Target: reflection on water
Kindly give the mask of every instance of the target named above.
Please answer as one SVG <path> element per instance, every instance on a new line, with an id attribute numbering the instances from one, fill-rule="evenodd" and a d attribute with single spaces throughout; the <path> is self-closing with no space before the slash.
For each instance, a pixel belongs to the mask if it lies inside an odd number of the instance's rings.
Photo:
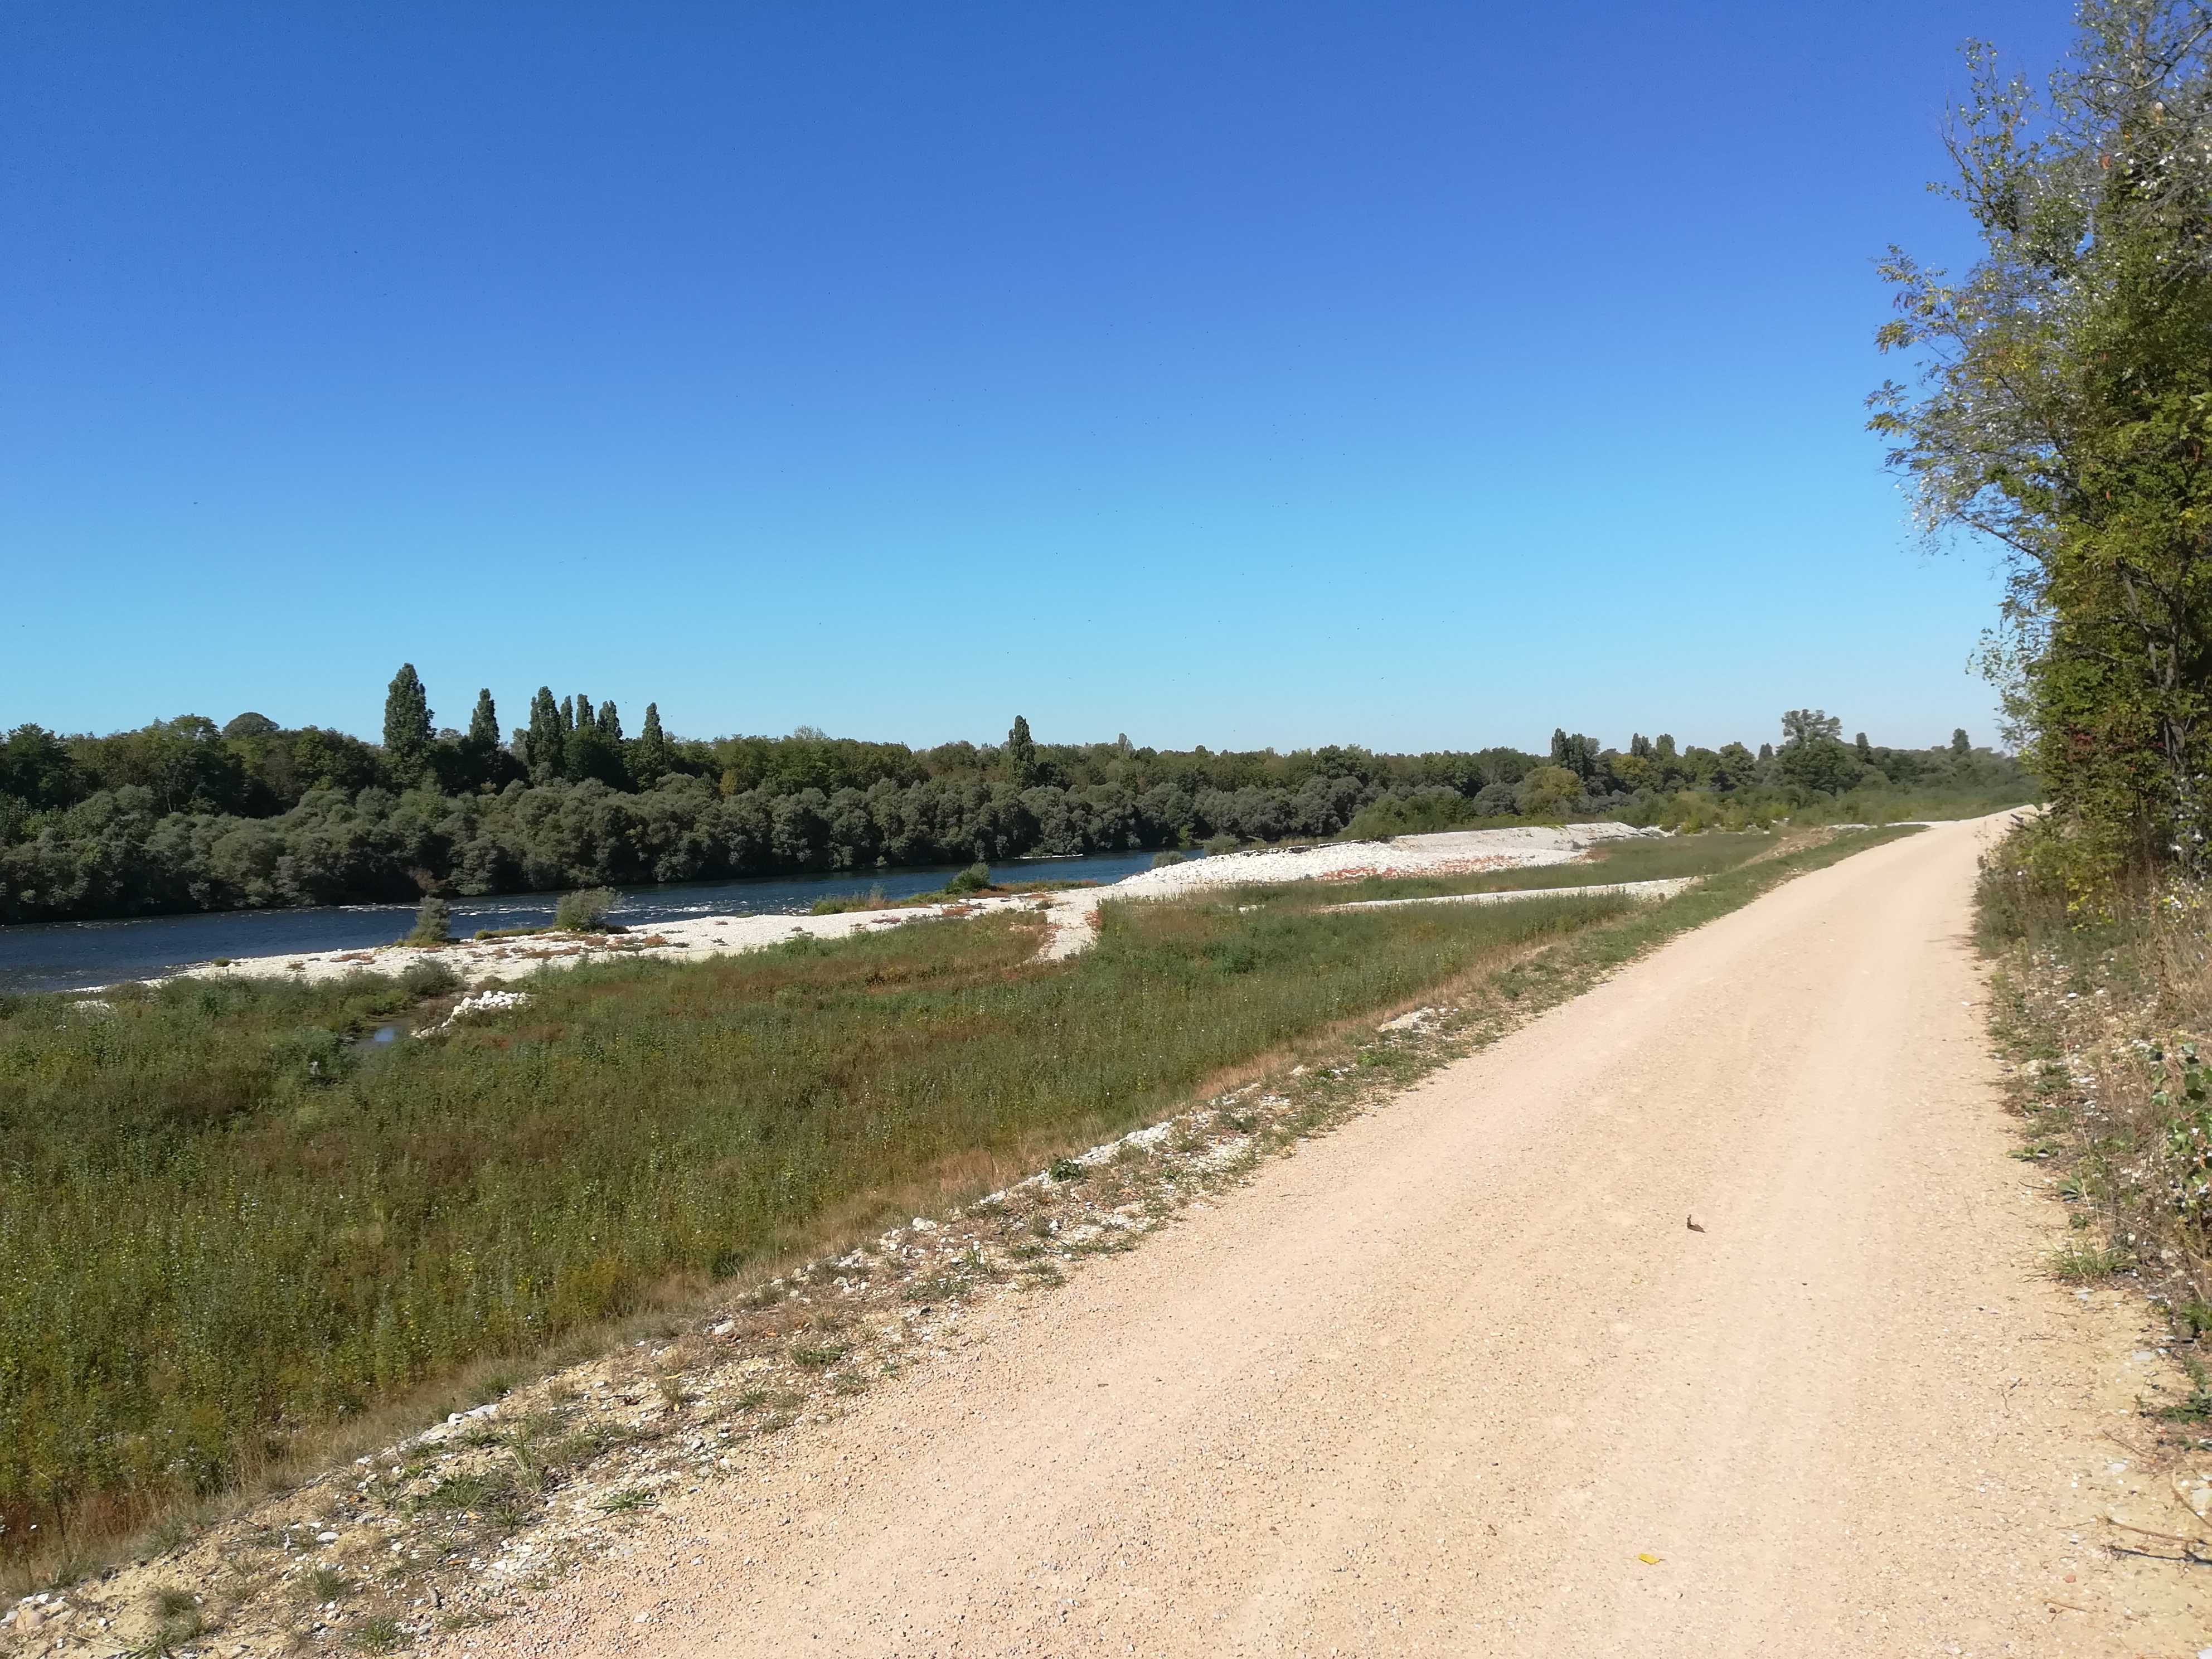
<path id="1" fill-rule="evenodd" d="M 414 913 L 411 905 L 372 905 L 0 927 L 0 991 L 73 989 L 158 975 L 212 960 L 361 948 L 394 942 L 408 931 Z M 892 900 L 940 888 L 959 866 L 744 878 L 724 882 L 623 889 L 610 919 L 631 927 L 708 915 L 804 914 L 820 898 L 864 893 L 878 886 Z M 999 880 L 1093 880 L 1109 884 L 1151 866 L 1152 853 L 1130 852 L 1073 858 L 1007 860 L 992 866 Z M 453 901 L 453 933 L 550 924 L 557 895 L 532 893 Z"/>

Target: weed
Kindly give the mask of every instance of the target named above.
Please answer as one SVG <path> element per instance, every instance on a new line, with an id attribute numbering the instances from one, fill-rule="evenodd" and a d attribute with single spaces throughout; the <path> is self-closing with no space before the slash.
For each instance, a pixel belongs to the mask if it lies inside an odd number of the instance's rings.
<path id="1" fill-rule="evenodd" d="M 346 1633 L 345 1644 L 349 1650 L 364 1654 L 386 1654 L 398 1651 L 408 1643 L 408 1633 L 398 1621 L 391 1617 L 380 1615 L 363 1619 L 354 1625 Z"/>
<path id="2" fill-rule="evenodd" d="M 612 1494 L 600 1501 L 595 1507 L 604 1513 L 613 1514 L 634 1512 L 654 1507 L 657 1500 L 652 1493 L 641 1488 L 630 1488 Z"/>
<path id="3" fill-rule="evenodd" d="M 805 1370 L 825 1370 L 844 1357 L 850 1351 L 844 1346 L 833 1344 L 808 1345 L 798 1343 L 788 1349 L 787 1354 L 793 1364 Z"/>
<path id="4" fill-rule="evenodd" d="M 338 1601 L 350 1594 L 354 1587 L 352 1579 L 343 1571 L 335 1566 L 319 1565 L 310 1570 L 302 1578 L 303 1589 L 308 1599 L 318 1604 Z"/>
<path id="5" fill-rule="evenodd" d="M 2100 1282 L 2126 1270 L 2130 1262 L 2124 1252 L 2107 1248 L 2069 1245 L 2055 1253 L 2050 1266 L 2054 1275 L 2063 1282 L 2079 1285 Z"/>

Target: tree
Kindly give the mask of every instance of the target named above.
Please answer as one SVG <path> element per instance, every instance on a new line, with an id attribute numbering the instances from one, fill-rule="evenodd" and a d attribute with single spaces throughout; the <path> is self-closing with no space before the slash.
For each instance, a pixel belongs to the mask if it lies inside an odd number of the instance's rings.
<path id="1" fill-rule="evenodd" d="M 386 761 L 396 780 L 410 781 L 421 772 L 433 734 L 432 713 L 428 704 L 426 691 L 412 664 L 403 664 L 389 685 L 384 715 L 383 743 Z"/>
<path id="2" fill-rule="evenodd" d="M 1648 759 L 1651 757 L 1652 748 L 1650 740 L 1640 732 L 1632 735 L 1628 753 L 1639 758 Z"/>
<path id="3" fill-rule="evenodd" d="M 480 690 L 471 719 L 465 738 L 471 749 L 488 753 L 500 744 L 500 729 L 495 701 L 488 687 Z"/>
<path id="4" fill-rule="evenodd" d="M 1786 748 L 1814 739 L 1840 740 L 1841 718 L 1826 715 L 1824 711 L 1816 709 L 1796 709 L 1785 712 L 1781 718 Z"/>
<path id="5" fill-rule="evenodd" d="M 1871 746 L 1866 733 L 1862 732 L 1856 734 L 1853 746 L 1857 759 L 1863 764 L 1872 765 L 1874 759 Z"/>
<path id="6" fill-rule="evenodd" d="M 596 722 L 600 736 L 609 743 L 618 745 L 623 741 L 621 723 L 616 703 L 610 699 L 599 706 Z"/>
<path id="7" fill-rule="evenodd" d="M 1831 734 L 1824 733 L 1790 743 L 1782 750 L 1777 769 L 1784 781 L 1807 789 L 1832 793 L 1844 792 L 1857 783 L 1862 768 L 1852 749 Z"/>
<path id="8" fill-rule="evenodd" d="M 1006 747 L 1006 756 L 1010 778 L 1018 787 L 1028 787 L 1034 782 L 1036 773 L 1036 748 L 1026 718 L 1018 714 L 1010 730 Z"/>
<path id="9" fill-rule="evenodd" d="M 1956 282 L 1893 248 L 1883 267 L 1899 310 L 1877 342 L 1917 358 L 1920 393 L 1890 380 L 1873 394 L 1871 426 L 1893 441 L 1889 459 L 1913 489 L 1917 518 L 1931 535 L 1964 530 L 2002 547 L 2008 580 L 1999 625 L 1983 653 L 2054 808 L 2091 878 L 2128 858 L 2176 854 L 2198 866 L 2212 821 L 2212 7 L 2203 0 L 2083 0 L 2075 45 L 2040 94 L 1997 72 L 1991 47 L 1971 46 L 1972 93 L 1948 125 L 1954 187 L 1981 237 L 1982 257 Z"/>
<path id="10" fill-rule="evenodd" d="M 1964 759 L 1971 756 L 1972 747 L 1966 730 L 1955 727 L 1950 741 L 1950 750 L 1954 758 Z"/>
<path id="11" fill-rule="evenodd" d="M 630 757 L 630 769 L 641 788 L 649 788 L 670 770 L 670 748 L 662 729 L 656 703 L 648 702 L 642 727 Z"/>
<path id="12" fill-rule="evenodd" d="M 532 781 L 543 784 L 560 775 L 563 762 L 564 735 L 560 708 L 549 688 L 542 685 L 532 699 L 523 758 L 530 771 Z"/>
<path id="13" fill-rule="evenodd" d="M 236 716 L 222 728 L 221 735 L 226 739 L 240 739 L 269 736 L 281 731 L 276 722 L 258 713 L 249 711 Z"/>
<path id="14" fill-rule="evenodd" d="M 1561 817 L 1582 805 L 1583 783 L 1575 772 L 1566 767 L 1549 764 L 1534 769 L 1522 781 L 1516 793 L 1516 805 L 1524 816 L 1540 817 Z"/>
<path id="15" fill-rule="evenodd" d="M 78 769 L 66 745 L 56 735 L 33 723 L 15 727 L 0 744 L 0 794 L 10 795 L 34 808 L 53 808 L 71 805 L 82 793 Z"/>

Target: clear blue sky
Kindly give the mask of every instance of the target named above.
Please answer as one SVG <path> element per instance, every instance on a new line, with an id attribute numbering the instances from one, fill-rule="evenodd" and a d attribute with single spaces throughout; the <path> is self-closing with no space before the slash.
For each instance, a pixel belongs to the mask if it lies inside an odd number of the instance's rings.
<path id="1" fill-rule="evenodd" d="M 376 731 L 386 680 L 411 659 L 451 724 L 488 684 L 514 726 L 538 684 L 617 699 L 633 731 L 648 698 L 683 734 L 825 729 L 914 742 L 999 738 L 1018 709 L 1044 741 L 1130 737 L 1164 746 L 1540 744 L 1556 724 L 1625 744 L 1632 727 L 1702 742 L 1771 738 L 1781 708 L 1821 704 L 1882 742 L 1990 735 L 1991 696 L 1964 665 L 1996 600 L 1989 554 L 1923 557 L 1862 418 L 1887 301 L 1871 264 L 1891 240 L 1944 259 L 1968 252 L 1957 210 L 1926 194 L 1962 38 L 1985 34 L 2039 70 L 2066 38 L 2065 0 L 1386 4 L 176 5 L 18 0 L 0 15 L 0 718 L 101 731 L 186 711 Z"/>

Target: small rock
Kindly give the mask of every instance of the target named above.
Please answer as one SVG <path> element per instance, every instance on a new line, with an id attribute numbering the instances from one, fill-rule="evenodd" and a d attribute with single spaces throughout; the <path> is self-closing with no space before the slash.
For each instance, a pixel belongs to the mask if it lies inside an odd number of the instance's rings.
<path id="1" fill-rule="evenodd" d="M 318 1544 L 325 1545 L 337 1542 L 340 1535 L 337 1532 L 325 1530 L 316 1534 Z"/>

